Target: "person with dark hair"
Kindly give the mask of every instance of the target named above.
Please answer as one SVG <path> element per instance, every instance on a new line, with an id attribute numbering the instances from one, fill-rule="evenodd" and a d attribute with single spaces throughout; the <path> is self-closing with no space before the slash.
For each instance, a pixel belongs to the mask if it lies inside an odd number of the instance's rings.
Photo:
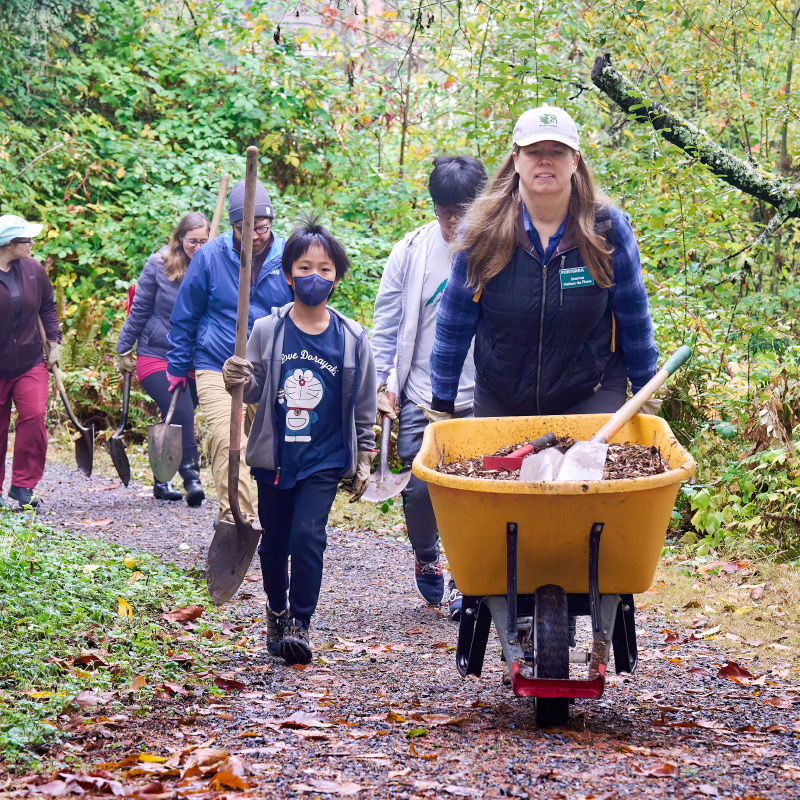
<path id="1" fill-rule="evenodd" d="M 159 407 L 163 419 L 169 408 L 171 397 L 167 375 L 168 336 L 171 326 L 170 317 L 181 283 L 193 256 L 208 240 L 210 225 L 208 218 L 202 212 L 190 212 L 181 219 L 173 232 L 169 242 L 149 257 L 139 277 L 128 316 L 120 332 L 116 347 L 118 368 L 121 373 L 135 371 L 140 384 Z M 199 506 L 206 497 L 200 479 L 199 457 L 194 427 L 194 411 L 198 403 L 194 372 L 188 372 L 187 391 L 181 393 L 171 423 L 182 427 L 183 454 L 178 472 L 183 480 L 187 505 Z M 154 496 L 159 500 L 180 501 L 183 495 L 170 482 L 160 483 L 154 478 Z M 137 357 L 132 356 L 135 344 Z"/>
<path id="2" fill-rule="evenodd" d="M 372 341 L 379 381 L 378 410 L 394 420 L 400 407 L 397 453 L 404 467 L 410 466 L 420 447 L 427 420 L 418 405 L 430 403 L 431 390 L 429 363 L 439 305 L 450 273 L 449 250 L 465 212 L 486 183 L 486 172 L 480 161 L 466 156 L 441 156 L 435 159 L 428 186 L 436 219 L 411 232 L 395 245 L 386 264 L 375 303 Z M 432 605 L 440 605 L 444 592 L 444 579 L 440 557 L 438 530 L 426 483 L 412 476 L 402 495 L 407 528 L 413 551 L 416 587 L 425 601 Z M 471 415 L 474 374 L 469 353 L 459 377 L 455 412 L 457 416 Z M 459 619 L 462 597 L 451 580 L 448 598 L 450 618 Z"/>
<path id="3" fill-rule="evenodd" d="M 281 655 L 289 664 L 308 663 L 311 658 L 308 629 L 318 601 L 322 579 L 327 520 L 341 478 L 352 477 L 352 501 L 359 498 L 368 484 L 373 451 L 377 380 L 367 330 L 327 305 L 328 299 L 350 264 L 342 246 L 313 216 L 308 218 L 288 237 L 281 262 L 285 278 L 295 300 L 256 322 L 247 345 L 246 359 L 234 356 L 224 362 L 222 373 L 227 390 L 244 383 L 244 401 L 258 404 L 246 450 L 246 460 L 258 484 L 258 513 L 263 529 L 259 552 L 266 596 L 267 646 L 270 654 Z"/>
<path id="4" fill-rule="evenodd" d="M 628 380 L 636 393 L 656 372 L 658 358 L 636 240 L 627 215 L 596 193 L 592 177 L 581 155 L 578 130 L 568 112 L 556 107 L 545 106 L 526 111 L 515 124 L 512 149 L 484 194 L 465 216 L 463 234 L 457 242 L 451 277 L 443 294 L 431 357 L 432 401 L 429 418 L 447 418 L 456 411 L 462 365 L 474 342 L 475 384 L 474 412 L 476 416 L 576 414 L 614 412 L 625 402 Z"/>
<path id="5" fill-rule="evenodd" d="M 0 507 L 6 506 L 2 496 L 12 403 L 16 411 L 14 448 L 11 483 L 8 496 L 21 506 L 37 507 L 40 501 L 33 492 L 44 471 L 48 438 L 45 423 L 45 416 L 49 385 L 48 370 L 59 363 L 61 333 L 52 285 L 42 264 L 31 256 L 33 240 L 42 230 L 43 226 L 11 214 L 0 216 Z M 40 324 L 46 333 L 44 343 L 40 332 Z"/>
<path id="6" fill-rule="evenodd" d="M 228 200 L 228 217 L 233 230 L 220 235 L 199 249 L 192 260 L 179 290 L 170 319 L 169 348 L 167 352 L 169 391 L 186 385 L 188 371 L 194 366 L 199 403 L 207 423 L 211 469 L 219 502 L 218 519 L 232 520 L 228 495 L 228 459 L 230 436 L 231 401 L 223 382 L 222 369 L 224 361 L 234 353 L 238 296 L 241 244 L 244 210 L 244 180 L 232 186 Z M 267 190 L 259 181 L 256 185 L 248 332 L 257 319 L 269 314 L 272 308 L 282 306 L 292 298 L 280 268 L 285 239 L 272 231 L 274 212 Z M 239 501 L 242 514 L 248 521 L 254 518 L 250 477 L 243 462 L 239 474 Z M 246 432 L 253 416 L 247 408 L 243 414 Z M 242 447 L 246 447 L 246 437 L 242 437 Z"/>

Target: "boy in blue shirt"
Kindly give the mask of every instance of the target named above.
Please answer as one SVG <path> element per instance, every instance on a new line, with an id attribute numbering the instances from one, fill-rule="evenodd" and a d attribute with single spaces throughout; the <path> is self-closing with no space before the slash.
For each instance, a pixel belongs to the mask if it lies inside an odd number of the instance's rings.
<path id="1" fill-rule="evenodd" d="M 352 478 L 353 501 L 366 490 L 375 441 L 372 427 L 376 413 L 377 378 L 370 344 L 364 327 L 327 306 L 327 300 L 350 264 L 340 243 L 311 217 L 291 234 L 282 253 L 282 269 L 295 301 L 256 321 L 247 346 L 247 358 L 230 357 L 223 366 L 223 379 L 228 390 L 243 382 L 245 403 L 259 404 L 247 443 L 246 460 L 258 484 L 258 514 L 264 531 L 259 549 L 267 606 L 267 646 L 272 655 L 282 655 L 289 664 L 308 663 L 312 657 L 307 630 L 318 601 L 321 584 L 327 520 L 341 478 Z"/>

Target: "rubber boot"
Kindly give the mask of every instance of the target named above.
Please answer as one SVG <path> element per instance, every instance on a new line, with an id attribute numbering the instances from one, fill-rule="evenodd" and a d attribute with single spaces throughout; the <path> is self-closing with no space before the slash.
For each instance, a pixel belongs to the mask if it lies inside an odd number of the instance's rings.
<path id="1" fill-rule="evenodd" d="M 187 504 L 191 507 L 196 507 L 200 505 L 206 497 L 200 481 L 199 472 L 199 465 L 197 460 L 190 460 L 181 464 L 178 471 L 183 479 L 185 491 L 185 497 Z"/>
<path id="2" fill-rule="evenodd" d="M 155 498 L 161 500 L 176 501 L 180 501 L 183 497 L 181 493 L 173 487 L 171 482 L 160 483 L 154 481 L 153 493 Z"/>

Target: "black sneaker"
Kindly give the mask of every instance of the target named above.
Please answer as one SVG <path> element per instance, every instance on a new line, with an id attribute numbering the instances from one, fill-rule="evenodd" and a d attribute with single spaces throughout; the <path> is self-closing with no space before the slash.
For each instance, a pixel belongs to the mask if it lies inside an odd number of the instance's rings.
<path id="1" fill-rule="evenodd" d="M 153 490 L 154 497 L 159 500 L 178 501 L 182 500 L 183 498 L 182 494 L 174 488 L 171 482 L 167 482 L 163 483 L 155 482 Z"/>
<path id="2" fill-rule="evenodd" d="M 288 613 L 286 609 L 279 613 L 274 612 L 267 603 L 266 610 L 266 641 L 268 652 L 275 657 L 281 655 L 281 646 L 286 630 Z"/>
<path id="3" fill-rule="evenodd" d="M 463 598 L 462 594 L 456 587 L 452 577 L 449 582 L 448 591 L 448 616 L 451 621 L 459 621 L 461 614 Z"/>
<path id="4" fill-rule="evenodd" d="M 33 490 L 29 488 L 11 485 L 8 493 L 8 497 L 17 501 L 20 507 L 29 506 L 33 508 L 38 507 L 40 502 L 38 497 L 34 495 Z"/>
<path id="5" fill-rule="evenodd" d="M 421 561 L 414 553 L 415 579 L 416 585 L 420 594 L 427 603 L 433 606 L 437 606 L 441 603 L 444 592 L 444 581 L 440 556 L 438 552 L 434 560 L 428 561 Z"/>
<path id="6" fill-rule="evenodd" d="M 288 622 L 284 636 L 280 644 L 280 654 L 289 665 L 298 664 L 307 664 L 311 661 L 312 653 L 309 643 L 309 638 L 308 631 L 305 627 L 298 623 L 296 619 L 292 618 Z"/>

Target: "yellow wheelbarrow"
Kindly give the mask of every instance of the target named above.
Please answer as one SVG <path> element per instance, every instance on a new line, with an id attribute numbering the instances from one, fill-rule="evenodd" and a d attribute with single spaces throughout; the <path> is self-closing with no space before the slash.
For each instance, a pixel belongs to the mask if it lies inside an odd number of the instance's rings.
<path id="1" fill-rule="evenodd" d="M 690 454 L 678 443 L 665 420 L 641 413 L 625 424 L 610 441 L 658 447 L 671 469 L 660 475 L 627 480 L 580 482 L 531 482 L 488 480 L 438 473 L 438 464 L 478 457 L 515 442 L 532 440 L 548 432 L 587 441 L 611 415 L 600 415 L 457 419 L 428 425 L 421 449 L 413 463 L 413 474 L 427 482 L 441 537 L 455 584 L 464 594 L 456 654 L 460 674 L 480 676 L 492 620 L 495 626 L 516 695 L 535 697 L 537 725 L 560 726 L 567 722 L 570 698 L 600 698 L 612 647 L 616 672 L 633 672 L 637 659 L 633 596 L 650 588 L 680 484 L 694 473 L 695 464 Z M 593 640 L 591 650 L 575 649 L 575 617 L 590 616 Z M 580 664 L 588 667 L 588 677 L 570 677 Z"/>

